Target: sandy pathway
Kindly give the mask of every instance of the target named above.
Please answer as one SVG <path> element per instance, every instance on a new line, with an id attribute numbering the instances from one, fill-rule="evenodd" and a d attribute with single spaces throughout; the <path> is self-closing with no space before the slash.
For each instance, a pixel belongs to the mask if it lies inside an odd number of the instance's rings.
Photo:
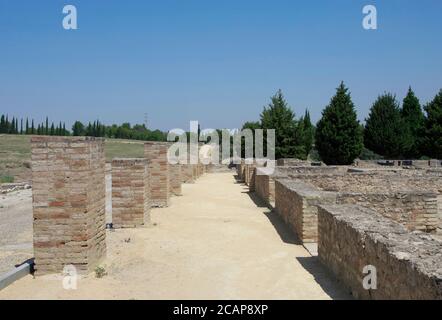
<path id="1" fill-rule="evenodd" d="M 329 276 L 316 259 L 311 257 L 303 247 L 297 244 L 282 223 L 267 208 L 257 205 L 247 193 L 247 188 L 235 181 L 232 173 L 218 173 L 202 176 L 195 185 L 183 185 L 183 196 L 173 198 L 170 208 L 152 210 L 153 226 L 146 228 L 108 232 L 108 256 L 103 265 L 109 274 L 100 280 L 90 275 L 79 280 L 77 290 L 64 290 L 59 276 L 45 276 L 34 279 L 28 276 L 0 292 L 0 299 L 15 298 L 38 299 L 110 299 L 114 298 L 127 299 L 324 299 L 348 297 Z"/>

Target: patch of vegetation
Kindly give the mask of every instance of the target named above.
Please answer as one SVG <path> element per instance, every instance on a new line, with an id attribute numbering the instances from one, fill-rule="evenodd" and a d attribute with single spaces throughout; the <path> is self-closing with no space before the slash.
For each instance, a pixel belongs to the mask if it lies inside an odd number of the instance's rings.
<path id="1" fill-rule="evenodd" d="M 0 183 L 13 183 L 14 181 L 14 177 L 9 175 L 0 175 Z"/>
<path id="2" fill-rule="evenodd" d="M 95 277 L 98 278 L 102 278 L 107 275 L 107 273 L 104 267 L 98 266 L 95 269 Z"/>

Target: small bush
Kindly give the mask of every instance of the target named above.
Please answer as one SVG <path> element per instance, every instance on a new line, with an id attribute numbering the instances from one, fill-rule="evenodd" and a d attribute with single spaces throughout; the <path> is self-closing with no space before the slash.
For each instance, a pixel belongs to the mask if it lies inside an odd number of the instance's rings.
<path id="1" fill-rule="evenodd" d="M 102 278 L 107 275 L 107 273 L 104 267 L 99 266 L 95 268 L 95 274 L 96 278 Z"/>

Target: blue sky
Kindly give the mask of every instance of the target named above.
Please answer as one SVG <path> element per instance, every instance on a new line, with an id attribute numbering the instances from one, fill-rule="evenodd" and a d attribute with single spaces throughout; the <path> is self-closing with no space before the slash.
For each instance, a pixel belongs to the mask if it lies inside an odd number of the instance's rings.
<path id="1" fill-rule="evenodd" d="M 106 123 L 144 122 L 144 113 L 148 113 L 149 127 L 167 130 L 174 128 L 188 129 L 189 120 L 200 120 L 202 128 L 237 128 L 248 120 L 256 120 L 272 94 L 281 88 L 298 117 L 308 108 L 316 122 L 342 79 L 349 86 L 361 121 L 365 118 L 371 105 L 377 96 L 385 91 L 395 92 L 401 101 L 410 84 L 422 102 L 428 102 L 442 87 L 442 18 L 442 2 L 438 0 L 386 0 L 382 1 L 342 0 L 302 1 L 284 0 L 162 0 L 152 1 L 46 0 L 42 1 L 0 0 L 0 112 L 18 116 L 30 116 L 41 122 L 47 114 L 53 121 L 93 120 L 97 118 Z M 362 7 L 367 4 L 375 4 L 378 11 L 378 31 L 367 31 L 362 28 Z M 76 5 L 78 12 L 78 30 L 68 32 L 62 28 L 62 7 L 67 4 Z"/>

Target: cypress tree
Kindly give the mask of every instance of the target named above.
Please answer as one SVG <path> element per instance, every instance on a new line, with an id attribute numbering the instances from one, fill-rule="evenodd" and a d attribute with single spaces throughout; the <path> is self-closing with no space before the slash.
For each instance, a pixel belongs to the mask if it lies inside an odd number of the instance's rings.
<path id="1" fill-rule="evenodd" d="M 401 158 L 410 147 L 410 136 L 409 129 L 405 126 L 401 116 L 399 105 L 394 95 L 387 93 L 386 94 L 379 96 L 371 108 L 369 116 L 366 120 L 366 124 L 364 132 L 364 138 L 365 146 L 372 151 L 388 158 Z"/>
<path id="2" fill-rule="evenodd" d="M 26 120 L 26 133 L 27 135 L 30 134 L 29 127 L 29 121 L 27 117 Z"/>
<path id="3" fill-rule="evenodd" d="M 275 155 L 276 159 L 283 158 L 301 158 L 304 153 L 298 149 L 301 145 L 300 141 L 297 139 L 296 130 L 297 122 L 296 124 L 295 115 L 287 103 L 280 89 L 271 99 L 271 103 L 265 108 L 261 114 L 261 125 L 262 129 L 275 129 Z"/>
<path id="4" fill-rule="evenodd" d="M 49 135 L 49 124 L 48 117 L 46 117 L 46 121 L 45 134 L 48 135 Z"/>
<path id="5" fill-rule="evenodd" d="M 442 159 L 442 88 L 434 99 L 424 107 L 426 114 L 424 122 L 424 145 L 426 153 L 428 156 L 439 159 Z"/>
<path id="6" fill-rule="evenodd" d="M 407 126 L 409 135 L 408 137 L 411 141 L 408 141 L 409 148 L 405 152 L 405 156 L 413 158 L 419 158 L 421 149 L 422 142 L 422 138 L 424 123 L 424 116 L 419 100 L 415 95 L 411 87 L 409 87 L 407 95 L 404 99 L 401 111 L 401 115 L 405 126 Z"/>
<path id="7" fill-rule="evenodd" d="M 359 156 L 363 148 L 363 138 L 356 112 L 350 94 L 342 81 L 340 85 L 337 89 L 336 94 L 331 100 L 329 104 L 322 113 L 322 117 L 317 126 L 315 136 L 317 150 L 322 160 L 328 165 L 348 165 L 353 163 L 354 159 Z"/>
<path id="8" fill-rule="evenodd" d="M 31 134 L 35 134 L 35 133 L 34 118 L 33 120 L 32 118 L 31 125 Z"/>
<path id="9" fill-rule="evenodd" d="M 23 118 L 21 118 L 20 135 L 21 133 L 21 136 L 24 132 L 23 131 Z"/>
<path id="10" fill-rule="evenodd" d="M 0 120 L 0 133 L 4 133 L 7 131 L 5 130 L 6 126 L 6 124 L 5 117 L 2 113 Z"/>

